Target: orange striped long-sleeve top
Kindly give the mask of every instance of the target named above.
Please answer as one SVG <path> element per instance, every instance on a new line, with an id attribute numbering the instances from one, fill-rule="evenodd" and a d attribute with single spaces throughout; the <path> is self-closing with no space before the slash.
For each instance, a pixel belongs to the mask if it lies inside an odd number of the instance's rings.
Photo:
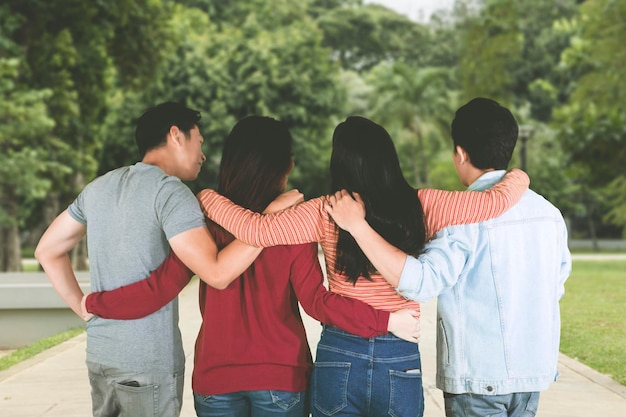
<path id="1" fill-rule="evenodd" d="M 334 222 L 324 208 L 325 196 L 312 199 L 281 212 L 263 215 L 246 209 L 233 203 L 213 190 L 200 191 L 198 198 L 206 216 L 222 226 L 240 240 L 254 246 L 261 247 L 319 242 L 325 257 L 329 287 L 331 291 L 366 302 L 374 308 L 391 311 L 409 308 L 419 312 L 419 303 L 403 298 L 380 274 L 373 274 L 370 280 L 360 279 L 354 284 L 347 281 L 345 276 L 335 270 L 336 250 L 338 231 Z M 503 180 L 490 189 L 482 192 L 468 191 L 448 191 L 432 189 L 419 189 L 417 193 L 423 207 L 427 233 L 430 238 L 443 228 L 452 225 L 478 222 L 499 216 L 516 203 L 529 186 L 529 179 L 524 171 L 513 169 L 504 176 Z"/>

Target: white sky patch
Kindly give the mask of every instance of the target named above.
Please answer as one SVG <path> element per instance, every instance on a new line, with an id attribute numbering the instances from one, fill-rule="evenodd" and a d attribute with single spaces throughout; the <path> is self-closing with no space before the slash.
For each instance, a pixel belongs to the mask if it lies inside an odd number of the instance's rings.
<path id="1" fill-rule="evenodd" d="M 399 13 L 406 15 L 413 20 L 421 22 L 427 22 L 433 12 L 442 9 L 451 9 L 455 0 L 364 0 L 364 3 L 374 3 L 383 5 Z"/>

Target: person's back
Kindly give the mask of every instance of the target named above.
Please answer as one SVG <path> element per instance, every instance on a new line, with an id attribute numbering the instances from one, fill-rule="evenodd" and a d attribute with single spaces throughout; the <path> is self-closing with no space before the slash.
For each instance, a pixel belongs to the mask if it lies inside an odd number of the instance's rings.
<path id="1" fill-rule="evenodd" d="M 438 365 L 437 386 L 445 392 L 457 394 L 468 392 L 487 395 L 507 394 L 517 392 L 545 390 L 555 379 L 559 341 L 560 319 L 558 301 L 564 293 L 563 284 L 567 275 L 561 271 L 569 259 L 566 227 L 559 210 L 541 196 L 530 190 L 525 193 L 520 202 L 500 217 L 478 224 L 453 227 L 454 233 L 471 235 L 470 267 L 459 278 L 455 286 L 441 293 L 438 299 L 438 310 L 440 321 L 438 340 Z M 488 189 L 499 180 L 505 172 L 495 171 L 482 175 L 469 189 L 476 190 Z"/>
<path id="2" fill-rule="evenodd" d="M 203 220 L 194 196 L 178 178 L 167 175 L 156 166 L 139 163 L 133 166 L 119 168 L 91 182 L 69 208 L 70 215 L 80 222 L 86 224 L 92 289 L 96 291 L 109 290 L 141 280 L 160 265 L 170 252 L 168 238 L 190 228 L 202 226 Z M 172 372 L 184 368 L 184 357 L 178 324 L 177 299 L 155 313 L 139 320 L 123 321 L 95 318 L 89 321 L 87 327 L 87 361 L 118 368 L 139 371 L 155 371 Z"/>
<path id="3" fill-rule="evenodd" d="M 298 310 L 298 301 L 290 283 L 291 273 L 299 278 L 311 273 L 307 268 L 316 268 L 317 245 L 305 244 L 290 246 L 279 246 L 265 249 L 248 270 L 225 290 L 216 290 L 203 283 L 200 284 L 200 304 L 203 320 L 196 347 L 196 360 L 193 376 L 193 388 L 195 393 L 212 395 L 243 391 L 261 390 L 306 391 L 312 360 L 306 340 L 306 334 Z"/>
<path id="4" fill-rule="evenodd" d="M 536 413 L 540 391 L 545 390 L 558 377 L 557 364 L 560 330 L 559 301 L 564 292 L 564 283 L 571 271 L 571 259 L 567 245 L 567 230 L 561 212 L 543 198 L 529 189 L 517 205 L 499 217 L 476 225 L 454 227 L 439 234 L 434 245 L 447 245 L 457 263 L 456 277 L 448 277 L 450 288 L 440 293 L 438 300 L 438 359 L 437 386 L 444 390 L 447 417 L 467 417 L 501 413 L 510 417 L 525 416 L 527 412 Z M 483 190 L 491 187 L 501 178 L 512 157 L 519 131 L 516 120 L 509 110 L 490 99 L 475 98 L 458 109 L 451 124 L 454 152 L 453 159 L 459 179 L 472 190 Z"/>

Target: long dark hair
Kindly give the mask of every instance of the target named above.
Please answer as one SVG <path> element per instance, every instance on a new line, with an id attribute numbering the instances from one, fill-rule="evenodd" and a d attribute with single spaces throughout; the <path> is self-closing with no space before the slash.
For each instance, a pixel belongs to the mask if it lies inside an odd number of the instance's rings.
<path id="1" fill-rule="evenodd" d="M 333 135 L 333 147 L 330 167 L 332 188 L 333 192 L 343 189 L 360 194 L 365 203 L 368 223 L 389 243 L 409 254 L 417 256 L 423 248 L 426 237 L 423 210 L 415 189 L 410 186 L 402 174 L 397 154 L 390 135 L 383 127 L 363 117 L 351 116 L 337 126 Z M 351 235 L 343 230 L 339 229 L 336 269 L 346 275 L 349 282 L 356 283 L 360 275 L 371 281 L 371 274 L 377 272 Z"/>
<path id="2" fill-rule="evenodd" d="M 257 212 L 262 212 L 269 203 L 273 200 L 283 191 L 285 177 L 289 172 L 292 166 L 292 136 L 284 123 L 269 117 L 259 116 L 249 116 L 237 122 L 225 140 L 220 167 L 217 191 L 237 204 Z"/>

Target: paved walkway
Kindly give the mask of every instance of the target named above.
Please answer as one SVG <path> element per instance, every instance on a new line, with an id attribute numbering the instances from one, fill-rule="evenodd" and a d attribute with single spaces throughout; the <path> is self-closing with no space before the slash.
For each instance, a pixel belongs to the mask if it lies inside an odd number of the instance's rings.
<path id="1" fill-rule="evenodd" d="M 83 334 L 0 373 L 0 417 L 86 417 L 91 415 L 90 391 L 85 364 L 85 335 Z M 626 417 L 626 387 L 561 354 L 560 363 L 561 378 L 546 392 L 542 393 L 538 417 Z M 423 305 L 422 338 L 420 347 L 422 355 L 426 404 L 424 417 L 444 417 L 442 393 L 434 387 L 435 361 L 435 325 L 436 309 L 435 300 Z M 188 370 L 186 374 L 185 394 L 182 417 L 195 417 L 191 392 L 191 377 L 193 346 L 200 320 L 197 302 L 197 280 L 180 294 L 181 329 L 187 355 Z M 305 316 L 309 341 L 313 349 L 319 340 L 320 327 L 318 323 Z"/>

